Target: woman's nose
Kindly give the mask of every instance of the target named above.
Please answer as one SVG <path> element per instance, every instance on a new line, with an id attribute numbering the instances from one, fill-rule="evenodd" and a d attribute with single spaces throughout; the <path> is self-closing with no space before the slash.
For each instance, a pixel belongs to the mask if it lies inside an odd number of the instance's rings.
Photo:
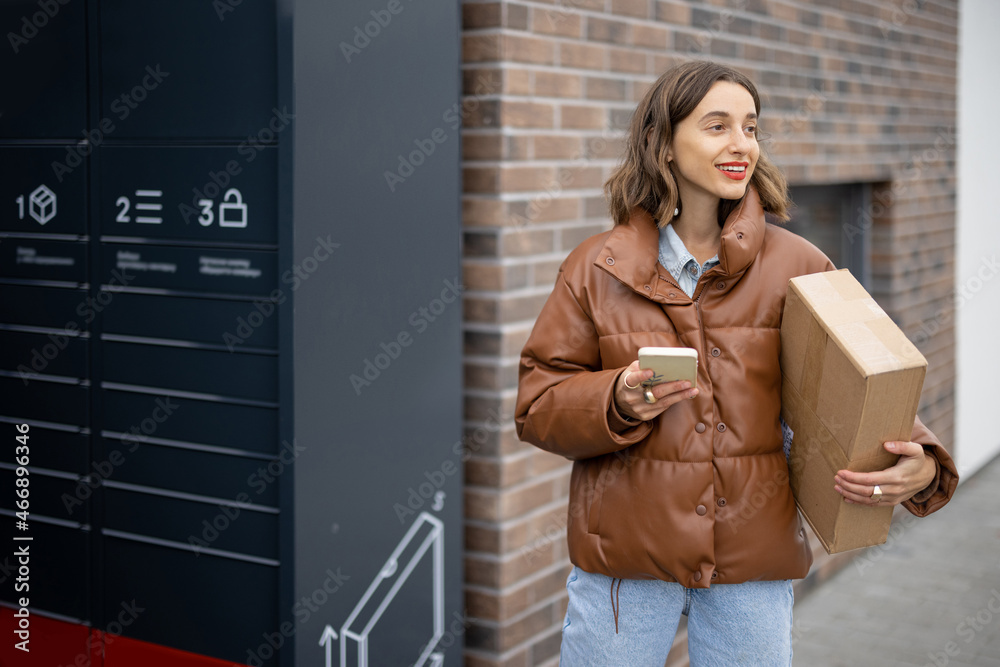
<path id="1" fill-rule="evenodd" d="M 750 148 L 750 141 L 744 132 L 742 128 L 738 128 L 733 131 L 731 145 L 733 152 L 744 154 L 749 152 Z"/>

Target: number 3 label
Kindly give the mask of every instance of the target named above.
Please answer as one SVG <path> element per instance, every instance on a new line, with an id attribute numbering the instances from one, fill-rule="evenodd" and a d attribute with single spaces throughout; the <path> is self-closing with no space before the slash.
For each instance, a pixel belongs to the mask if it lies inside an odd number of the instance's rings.
<path id="1" fill-rule="evenodd" d="M 198 222 L 203 226 L 210 226 L 214 221 L 214 217 L 213 206 L 214 200 L 210 199 L 199 199 L 198 204 L 201 208 L 201 214 L 198 218 Z"/>

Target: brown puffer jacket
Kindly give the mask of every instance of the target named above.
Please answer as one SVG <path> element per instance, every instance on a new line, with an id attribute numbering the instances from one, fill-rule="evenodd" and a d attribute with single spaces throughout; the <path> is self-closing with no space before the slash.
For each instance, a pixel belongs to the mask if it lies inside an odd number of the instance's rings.
<path id="1" fill-rule="evenodd" d="M 573 460 L 567 534 L 571 561 L 584 570 L 612 577 L 674 581 L 691 588 L 723 583 L 805 577 L 812 559 L 790 488 L 779 419 L 780 405 L 779 331 L 788 279 L 835 268 L 827 257 L 809 242 L 766 221 L 753 188 L 723 226 L 718 266 L 704 273 L 690 299 L 658 261 L 658 230 L 649 214 L 637 208 L 628 223 L 585 240 L 563 263 L 553 289 L 522 352 L 515 420 L 520 439 Z M 612 401 L 616 379 L 643 346 L 687 346 L 699 351 L 698 397 L 675 404 L 651 422 L 625 422 Z M 947 503 L 958 480 L 953 462 L 933 434 L 917 420 L 911 439 L 923 445 L 939 464 L 936 482 L 905 504 L 912 513 L 922 516 Z"/>

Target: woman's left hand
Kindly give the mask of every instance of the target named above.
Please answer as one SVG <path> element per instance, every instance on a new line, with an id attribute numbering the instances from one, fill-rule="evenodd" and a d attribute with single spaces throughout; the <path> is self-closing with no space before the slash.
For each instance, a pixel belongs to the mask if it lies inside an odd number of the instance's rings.
<path id="1" fill-rule="evenodd" d="M 843 496 L 848 503 L 873 506 L 878 505 L 895 505 L 905 501 L 928 486 L 935 478 L 936 468 L 934 460 L 926 454 L 922 446 L 913 442 L 889 441 L 883 444 L 887 451 L 900 455 L 898 462 L 893 466 L 881 471 L 864 473 L 840 470 L 835 477 L 835 490 Z M 876 484 L 880 488 L 882 495 L 877 501 L 872 498 Z"/>

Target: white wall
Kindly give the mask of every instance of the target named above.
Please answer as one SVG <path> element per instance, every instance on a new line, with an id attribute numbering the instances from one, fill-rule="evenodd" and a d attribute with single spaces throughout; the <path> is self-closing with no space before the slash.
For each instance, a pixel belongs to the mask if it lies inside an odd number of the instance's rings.
<path id="1" fill-rule="evenodd" d="M 1000 25 L 1000 3 L 995 0 L 960 0 L 959 36 L 958 135 L 958 209 L 956 267 L 957 381 L 956 410 L 956 454 L 960 474 L 966 477 L 1000 452 L 1000 102 L 1000 71 L 997 66 Z"/>

